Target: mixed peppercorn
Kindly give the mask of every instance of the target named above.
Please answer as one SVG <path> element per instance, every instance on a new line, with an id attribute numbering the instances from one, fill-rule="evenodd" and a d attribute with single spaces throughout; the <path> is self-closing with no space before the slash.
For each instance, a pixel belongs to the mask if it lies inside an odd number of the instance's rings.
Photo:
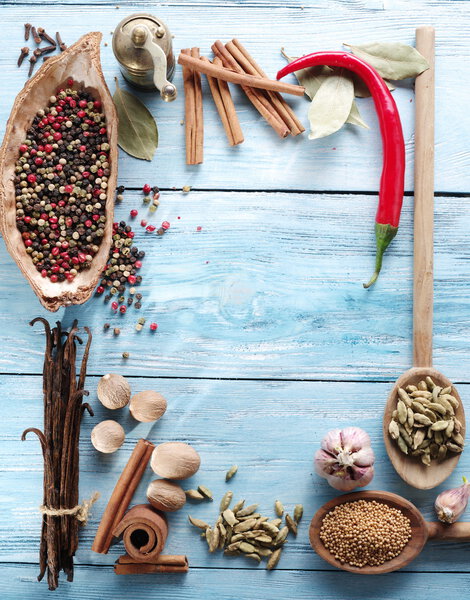
<path id="1" fill-rule="evenodd" d="M 89 267 L 98 250 L 105 232 L 107 188 L 110 173 L 109 150 L 105 118 L 101 103 L 86 91 L 73 89 L 74 82 L 69 78 L 64 89 L 59 89 L 55 96 L 51 96 L 49 106 L 37 113 L 19 149 L 19 156 L 15 166 L 16 221 L 27 251 L 40 274 L 54 282 L 72 281 L 79 272 Z"/>

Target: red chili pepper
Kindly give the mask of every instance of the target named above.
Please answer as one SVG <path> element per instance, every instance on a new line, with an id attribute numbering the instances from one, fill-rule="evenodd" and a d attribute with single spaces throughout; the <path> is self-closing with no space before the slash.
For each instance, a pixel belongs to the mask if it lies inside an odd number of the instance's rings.
<path id="1" fill-rule="evenodd" d="M 294 60 L 278 72 L 277 80 L 294 71 L 320 65 L 345 68 L 354 72 L 361 77 L 369 89 L 373 98 L 380 125 L 383 144 L 383 167 L 380 184 L 379 201 L 375 225 L 376 245 L 377 249 L 375 271 L 370 281 L 363 286 L 368 288 L 377 280 L 382 264 L 383 254 L 397 233 L 404 191 L 405 151 L 401 122 L 395 102 L 383 79 L 376 70 L 364 61 L 349 52 L 317 52 Z"/>

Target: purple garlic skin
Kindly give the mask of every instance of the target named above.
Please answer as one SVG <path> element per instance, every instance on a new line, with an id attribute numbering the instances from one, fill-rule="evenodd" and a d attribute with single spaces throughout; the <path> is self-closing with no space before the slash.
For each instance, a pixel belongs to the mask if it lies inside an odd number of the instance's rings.
<path id="1" fill-rule="evenodd" d="M 463 479 L 463 483 L 460 487 L 443 491 L 436 499 L 435 504 L 435 508 L 438 519 L 443 522 L 450 524 L 456 522 L 466 509 L 470 493 L 470 484 L 464 476 Z"/>
<path id="2" fill-rule="evenodd" d="M 370 437 L 365 431 L 357 427 L 348 427 L 342 430 L 336 429 L 331 431 L 323 438 L 320 449 L 315 453 L 314 464 L 316 473 L 327 480 L 332 487 L 341 491 L 350 491 L 358 487 L 363 487 L 369 484 L 374 474 L 374 454 L 370 444 Z"/>

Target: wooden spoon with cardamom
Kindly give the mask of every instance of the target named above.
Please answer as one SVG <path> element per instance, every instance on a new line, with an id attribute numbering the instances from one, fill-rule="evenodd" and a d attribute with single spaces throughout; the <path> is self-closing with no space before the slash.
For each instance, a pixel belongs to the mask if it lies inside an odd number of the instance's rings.
<path id="1" fill-rule="evenodd" d="M 413 302 L 413 367 L 404 373 L 396 382 L 387 400 L 383 421 L 383 431 L 386 449 L 391 461 L 397 472 L 408 484 L 421 489 L 430 489 L 440 484 L 450 475 L 457 464 L 460 454 L 448 451 L 444 460 L 440 461 L 433 459 L 428 467 L 421 461 L 420 456 L 411 456 L 412 448 L 408 448 L 408 454 L 404 453 L 390 436 L 389 427 L 393 412 L 397 408 L 398 390 L 410 385 L 418 386 L 419 382 L 429 377 L 442 389 L 453 385 L 449 379 L 432 367 L 433 288 L 434 144 L 434 29 L 430 27 L 421 27 L 416 30 L 416 47 L 428 62 L 431 67 L 416 78 L 415 169 L 414 218 L 414 279 Z M 465 437 L 465 419 L 464 410 L 457 391 L 453 386 L 451 393 L 459 403 L 454 415 L 461 423 L 460 435 Z"/>
<path id="2" fill-rule="evenodd" d="M 382 574 L 398 570 L 406 566 L 418 556 L 429 539 L 465 542 L 470 542 L 470 523 L 460 522 L 449 524 L 438 522 L 427 522 L 416 507 L 410 502 L 401 496 L 385 491 L 362 491 L 336 497 L 325 504 L 316 512 L 310 524 L 309 535 L 311 546 L 318 555 L 330 564 L 338 568 L 348 571 L 363 574 Z M 337 506 L 349 502 L 357 501 L 360 500 L 376 501 L 401 511 L 410 521 L 412 533 L 411 538 L 399 555 L 381 565 L 358 567 L 340 562 L 325 546 L 320 538 L 320 532 L 324 517 Z"/>

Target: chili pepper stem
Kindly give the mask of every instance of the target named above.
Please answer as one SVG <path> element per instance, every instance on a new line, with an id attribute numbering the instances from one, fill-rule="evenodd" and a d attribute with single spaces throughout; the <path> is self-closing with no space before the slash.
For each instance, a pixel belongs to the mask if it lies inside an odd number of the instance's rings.
<path id="1" fill-rule="evenodd" d="M 378 277 L 382 266 L 383 256 L 386 250 L 398 232 L 398 227 L 395 227 L 389 224 L 376 223 L 375 224 L 376 248 L 376 261 L 374 274 L 368 283 L 363 284 L 364 288 L 369 288 L 374 284 Z"/>

